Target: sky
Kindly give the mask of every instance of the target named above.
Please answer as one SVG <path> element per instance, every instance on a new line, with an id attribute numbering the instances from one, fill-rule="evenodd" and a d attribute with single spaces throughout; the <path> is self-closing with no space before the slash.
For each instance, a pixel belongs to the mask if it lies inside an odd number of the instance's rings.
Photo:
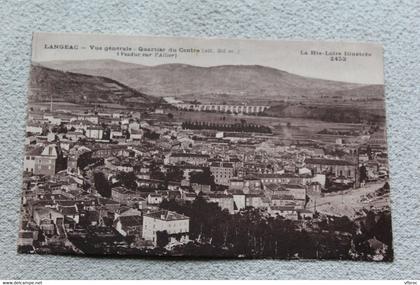
<path id="1" fill-rule="evenodd" d="M 338 81 L 366 84 L 383 84 L 383 49 L 380 44 L 328 41 L 255 40 L 243 39 L 208 39 L 169 37 L 145 37 L 97 34 L 51 33 L 33 33 L 32 60 L 38 62 L 57 60 L 77 60 L 110 59 L 150 66 L 173 63 L 178 63 L 202 66 L 233 65 L 258 65 L 267 66 L 303 76 Z"/>

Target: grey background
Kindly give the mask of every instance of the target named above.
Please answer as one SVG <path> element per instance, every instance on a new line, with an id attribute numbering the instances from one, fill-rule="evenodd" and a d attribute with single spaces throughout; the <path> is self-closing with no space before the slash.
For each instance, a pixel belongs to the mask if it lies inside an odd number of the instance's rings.
<path id="1" fill-rule="evenodd" d="M 98 279 L 102 278 L 141 279 L 166 278 L 170 279 L 229 278 L 291 279 L 354 278 L 420 279 L 419 256 L 420 241 L 419 220 L 420 133 L 419 129 L 420 99 L 419 94 L 420 0 L 404 1 L 282 1 L 163 1 L 8 1 L 0 0 L 0 90 L 1 102 L 0 123 L 1 140 L 0 185 L 0 278 L 51 279 Z M 52 256 L 18 255 L 15 247 L 18 225 L 26 101 L 26 86 L 30 61 L 31 31 L 119 33 L 123 34 L 280 39 L 333 39 L 382 42 L 385 48 L 385 72 L 389 149 L 391 164 L 395 261 L 391 263 L 256 260 L 252 261 L 212 260 L 206 261 L 190 261 L 127 259 L 108 259 Z"/>

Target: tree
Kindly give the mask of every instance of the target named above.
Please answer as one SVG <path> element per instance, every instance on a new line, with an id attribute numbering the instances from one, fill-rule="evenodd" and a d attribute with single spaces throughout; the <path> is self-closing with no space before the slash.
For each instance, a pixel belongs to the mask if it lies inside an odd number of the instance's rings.
<path id="1" fill-rule="evenodd" d="M 177 167 L 173 167 L 169 168 L 166 174 L 166 180 L 169 181 L 181 181 L 184 177 L 184 171 L 181 169 Z"/>
<path id="2" fill-rule="evenodd" d="M 154 162 L 153 162 L 150 167 L 150 178 L 152 179 L 161 180 L 165 180 L 165 175 L 161 170 L 159 166 L 159 165 Z"/>
<path id="3" fill-rule="evenodd" d="M 204 185 L 210 185 L 213 187 L 215 186 L 215 182 L 214 177 L 210 171 L 211 170 L 207 167 L 205 168 L 204 168 L 202 172 L 191 172 L 190 177 L 190 182 L 192 183 L 196 183 Z"/>
<path id="4" fill-rule="evenodd" d="M 360 182 L 364 182 L 368 181 L 368 178 L 366 166 L 362 165 L 359 170 L 360 174 Z"/>
<path id="5" fill-rule="evenodd" d="M 108 181 L 105 177 L 105 175 L 101 172 L 95 172 L 94 175 L 94 184 L 96 189 L 101 196 L 109 198 L 111 197 L 111 187 Z"/>
<path id="6" fill-rule="evenodd" d="M 156 140 L 160 138 L 160 135 L 157 133 L 153 131 L 147 130 L 144 133 L 144 137 L 151 140 Z"/>
<path id="7" fill-rule="evenodd" d="M 168 113 L 167 115 L 168 119 L 172 120 L 174 117 L 175 116 L 171 113 Z"/>
<path id="8" fill-rule="evenodd" d="M 59 133 L 63 133 L 63 134 L 67 133 L 67 129 L 65 125 L 62 123 L 57 127 L 56 132 Z"/>
<path id="9" fill-rule="evenodd" d="M 156 234 L 156 242 L 158 247 L 160 248 L 164 248 L 169 242 L 169 235 L 167 231 L 165 230 L 163 231 L 157 231 Z"/>
<path id="10" fill-rule="evenodd" d="M 368 145 L 366 150 L 369 160 L 372 160 L 373 159 L 373 155 L 372 150 L 370 145 Z"/>
<path id="11" fill-rule="evenodd" d="M 105 140 L 109 140 L 110 138 L 111 131 L 109 127 L 105 127 L 103 133 L 103 139 Z"/>
<path id="12" fill-rule="evenodd" d="M 391 216 L 389 213 L 381 212 L 383 213 L 379 213 L 379 217 L 373 229 L 373 232 L 376 238 L 389 246 L 392 246 L 392 225 Z"/>
<path id="13" fill-rule="evenodd" d="M 136 189 L 137 187 L 136 181 L 136 177 L 134 173 L 132 172 L 121 172 L 117 174 L 117 179 L 120 181 L 121 185 L 122 185 L 130 189 Z"/>

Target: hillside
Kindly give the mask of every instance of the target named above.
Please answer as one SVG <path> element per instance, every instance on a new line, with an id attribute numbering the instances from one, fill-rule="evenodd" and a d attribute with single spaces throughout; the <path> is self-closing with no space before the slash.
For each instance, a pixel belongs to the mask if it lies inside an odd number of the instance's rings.
<path id="1" fill-rule="evenodd" d="M 64 71 L 69 71 L 77 73 L 88 74 L 90 69 L 94 73 L 95 70 L 110 69 L 118 70 L 134 68 L 141 68 L 142 65 L 114 60 L 109 59 L 103 60 L 105 59 L 100 59 L 96 60 L 76 60 L 72 61 L 64 60 L 56 60 L 39 63 L 35 63 L 38 65 L 41 65 L 48 68 Z M 99 75 L 101 74 L 90 74 L 93 75 Z"/>
<path id="2" fill-rule="evenodd" d="M 171 96 L 176 96 L 185 100 L 198 100 L 204 102 L 208 99 L 222 101 L 236 101 L 245 102 L 258 100 L 267 101 L 298 100 L 319 100 L 323 95 L 328 101 L 328 98 L 338 98 L 344 96 L 350 96 L 354 99 L 362 98 L 379 99 L 383 98 L 383 91 L 379 88 L 372 88 L 368 85 L 364 85 L 309 78 L 268 67 L 255 65 L 227 65 L 208 67 L 203 67 L 181 64 L 166 64 L 154 66 L 145 66 L 115 61 L 103 60 L 92 61 L 48 62 L 42 63 L 42 65 L 57 69 L 91 75 L 107 77 L 117 81 L 144 94 L 158 97 Z"/>
<path id="3" fill-rule="evenodd" d="M 281 104 L 279 105 L 275 105 L 264 112 L 264 115 L 276 117 L 303 118 L 319 120 L 329 122 L 352 123 L 359 123 L 366 121 L 381 123 L 385 122 L 385 110 L 381 108 L 365 106 L 364 108 L 356 108 L 353 106 L 332 106 L 320 105 L 314 106 L 291 104 Z"/>
<path id="4" fill-rule="evenodd" d="M 125 100 L 135 98 L 135 102 L 140 103 L 150 103 L 156 101 L 155 98 L 148 96 L 114 80 L 98 76 L 94 76 L 61 71 L 48 68 L 37 65 L 31 65 L 28 101 L 49 101 L 52 95 L 53 101 L 64 101 L 78 103 L 100 102 L 109 103 L 123 103 Z"/>

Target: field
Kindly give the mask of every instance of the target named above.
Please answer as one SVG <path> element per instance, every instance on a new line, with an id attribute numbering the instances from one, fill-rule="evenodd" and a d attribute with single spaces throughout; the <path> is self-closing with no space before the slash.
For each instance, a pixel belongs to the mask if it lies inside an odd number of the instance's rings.
<path id="1" fill-rule="evenodd" d="M 203 112 L 183 111 L 172 109 L 168 109 L 164 111 L 173 115 L 172 121 L 184 122 L 185 121 L 201 121 L 219 123 L 233 124 L 243 122 L 250 124 L 256 124 L 271 127 L 274 135 L 278 136 L 280 139 L 293 140 L 301 139 L 302 140 L 309 140 L 320 141 L 328 143 L 334 143 L 336 138 L 345 138 L 345 136 L 340 136 L 325 134 L 317 134 L 324 129 L 359 130 L 363 124 L 327 122 L 320 120 L 301 118 L 282 117 L 260 116 L 255 116 L 240 114 L 236 115 L 234 114 Z M 73 112 L 77 112 L 91 110 L 95 103 L 88 105 L 70 103 L 61 101 L 59 102 L 53 102 L 53 107 L 56 111 L 63 109 Z M 119 111 L 136 110 L 134 106 L 129 107 L 115 103 L 103 103 L 99 104 L 104 108 L 104 111 L 109 110 L 110 112 Z M 51 102 L 36 102 L 28 104 L 35 109 L 49 109 Z"/>
<path id="2" fill-rule="evenodd" d="M 59 101 L 54 101 L 53 103 L 53 107 L 54 111 L 64 110 L 69 111 L 79 112 L 82 111 L 92 110 L 93 106 L 99 104 L 106 109 L 118 110 L 127 111 L 128 107 L 120 104 L 114 103 L 101 103 L 79 104 L 74 103 Z M 30 102 L 27 104 L 31 107 L 38 109 L 48 109 L 49 111 L 50 106 L 50 102 Z"/>
<path id="3" fill-rule="evenodd" d="M 244 120 L 248 123 L 252 123 L 267 126 L 273 127 L 273 134 L 280 136 L 287 139 L 312 139 L 332 142 L 335 141 L 335 136 L 329 135 L 321 135 L 317 134 L 320 130 L 332 128 L 347 130 L 357 130 L 361 128 L 362 124 L 339 123 L 327 122 L 318 120 L 299 118 L 291 118 L 269 117 L 261 116 L 239 115 L 216 113 L 198 112 L 176 111 L 170 111 L 174 116 L 174 120 L 181 121 L 202 121 L 218 123 L 238 123 Z"/>

